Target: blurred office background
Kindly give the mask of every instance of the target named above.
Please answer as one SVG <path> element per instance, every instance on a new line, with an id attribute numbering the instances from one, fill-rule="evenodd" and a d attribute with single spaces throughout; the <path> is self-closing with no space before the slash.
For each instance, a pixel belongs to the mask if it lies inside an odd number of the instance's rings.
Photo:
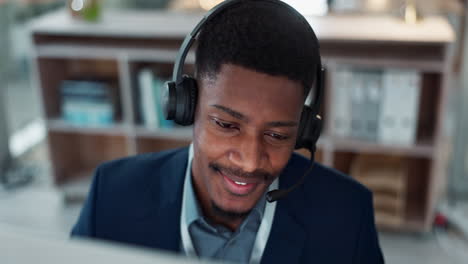
<path id="1" fill-rule="evenodd" d="M 170 78 L 172 63 L 183 38 L 207 10 L 220 1 L 214 0 L 68 0 L 0 0 L 0 227 L 22 228 L 36 235 L 52 237 L 65 241 L 86 196 L 93 170 L 100 162 L 125 156 L 187 145 L 191 139 L 191 128 L 179 127 L 162 119 L 159 102 L 161 85 Z M 322 110 L 326 123 L 317 155 L 320 162 L 345 172 L 369 187 L 374 193 L 374 203 L 381 242 L 387 263 L 465 263 L 468 258 L 468 189 L 468 76 L 466 33 L 467 2 L 463 0 L 284 0 L 306 15 L 321 41 L 322 56 L 326 67 L 326 100 Z M 189 54 L 186 71 L 193 71 L 194 54 Z"/>

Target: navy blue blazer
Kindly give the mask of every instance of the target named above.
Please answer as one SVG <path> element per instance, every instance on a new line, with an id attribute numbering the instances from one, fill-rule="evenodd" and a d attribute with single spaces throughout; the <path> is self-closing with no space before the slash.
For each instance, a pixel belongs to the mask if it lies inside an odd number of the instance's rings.
<path id="1" fill-rule="evenodd" d="M 317 163 L 303 185 L 284 198 L 278 201 L 270 234 L 261 263 L 333 263 L 378 264 L 384 262 L 375 227 L 371 192 L 349 177 Z M 114 241 L 177 252 L 181 250 L 180 220 L 184 177 L 188 156 L 188 148 L 184 148 L 157 153 L 145 154 L 104 163 L 97 168 L 89 194 L 80 216 L 72 231 L 72 236 L 82 236 Z M 309 166 L 309 160 L 294 153 L 280 176 L 279 187 L 284 188 L 293 185 Z"/>

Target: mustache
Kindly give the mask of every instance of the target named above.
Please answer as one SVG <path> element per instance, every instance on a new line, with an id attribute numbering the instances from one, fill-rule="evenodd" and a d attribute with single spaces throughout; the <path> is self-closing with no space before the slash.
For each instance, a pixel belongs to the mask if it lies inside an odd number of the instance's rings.
<path id="1" fill-rule="evenodd" d="M 252 172 L 246 172 L 239 168 L 227 167 L 215 162 L 210 162 L 208 167 L 215 171 L 218 171 L 224 174 L 228 175 L 232 175 L 245 178 L 251 178 L 249 179 L 255 178 L 259 180 L 267 181 L 271 181 L 275 178 L 274 175 L 264 170 L 260 169 L 258 169 Z"/>

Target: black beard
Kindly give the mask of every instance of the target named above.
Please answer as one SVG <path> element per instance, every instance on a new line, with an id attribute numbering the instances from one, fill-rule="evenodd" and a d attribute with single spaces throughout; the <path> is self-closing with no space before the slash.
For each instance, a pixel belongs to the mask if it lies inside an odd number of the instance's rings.
<path id="1" fill-rule="evenodd" d="M 251 210 L 249 210 L 242 212 L 228 211 L 223 209 L 217 205 L 216 204 L 214 201 L 211 201 L 211 205 L 213 213 L 217 216 L 223 219 L 232 221 L 235 220 L 242 219 L 246 217 L 250 214 Z"/>
<path id="2" fill-rule="evenodd" d="M 275 176 L 264 170 L 259 169 L 249 173 L 242 170 L 243 169 L 225 167 L 222 165 L 215 162 L 210 162 L 208 166 L 212 170 L 216 172 L 220 172 L 226 175 L 234 175 L 239 177 L 248 178 L 255 178 L 259 181 L 268 182 L 272 182 Z M 226 220 L 231 221 L 242 219 L 248 216 L 252 209 L 247 210 L 242 212 L 230 211 L 224 209 L 219 206 L 213 201 L 211 201 L 211 205 L 212 211 L 215 215 L 221 218 Z"/>

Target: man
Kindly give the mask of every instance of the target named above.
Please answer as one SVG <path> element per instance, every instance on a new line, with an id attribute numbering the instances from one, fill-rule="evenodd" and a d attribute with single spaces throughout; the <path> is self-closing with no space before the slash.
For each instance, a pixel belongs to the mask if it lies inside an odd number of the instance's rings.
<path id="1" fill-rule="evenodd" d="M 277 202 L 267 203 L 265 197 L 267 190 L 288 188 L 298 181 L 310 165 L 310 161 L 293 153 L 304 102 L 315 80 L 319 59 L 318 41 L 307 23 L 294 11 L 273 0 L 263 1 L 242 1 L 221 11 L 204 25 L 199 36 L 196 54 L 196 73 L 198 92 L 195 111 L 193 144 L 187 148 L 126 158 L 101 165 L 97 170 L 88 199 L 72 234 L 110 240 L 173 251 L 188 255 L 235 262 L 290 263 L 383 263 L 373 217 L 372 198 L 368 190 L 347 176 L 316 163 L 303 184 Z"/>

